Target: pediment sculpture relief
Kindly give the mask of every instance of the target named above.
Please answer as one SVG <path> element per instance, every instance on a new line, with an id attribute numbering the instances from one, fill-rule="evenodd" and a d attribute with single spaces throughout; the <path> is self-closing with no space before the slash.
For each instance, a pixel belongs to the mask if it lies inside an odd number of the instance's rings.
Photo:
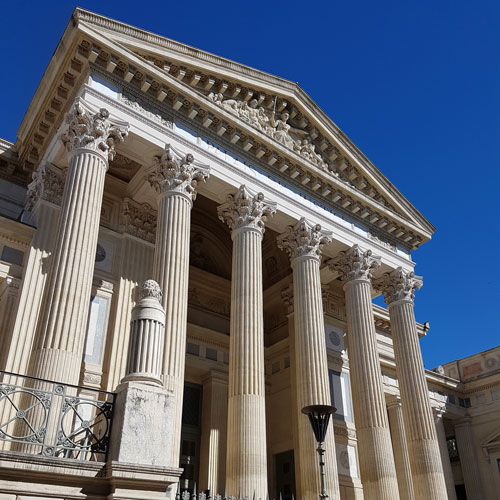
<path id="1" fill-rule="evenodd" d="M 286 147 L 320 168 L 328 171 L 328 166 L 320 155 L 315 151 L 315 147 L 311 140 L 307 131 L 293 127 L 288 122 L 290 117 L 288 112 L 284 111 L 277 116 L 276 112 L 267 109 L 263 107 L 259 107 L 257 99 L 253 99 L 248 102 L 243 100 L 225 99 L 221 93 L 217 93 L 209 92 L 208 98 L 227 111 L 235 115 L 255 128 L 264 133 Z"/>

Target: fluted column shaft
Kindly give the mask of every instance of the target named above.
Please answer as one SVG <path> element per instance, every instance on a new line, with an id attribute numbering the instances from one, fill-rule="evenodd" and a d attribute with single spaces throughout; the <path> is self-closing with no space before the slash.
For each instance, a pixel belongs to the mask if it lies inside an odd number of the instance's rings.
<path id="1" fill-rule="evenodd" d="M 189 243 L 192 200 L 181 193 L 169 192 L 161 196 L 159 204 L 157 232 L 153 270 L 153 276 L 160 286 L 163 292 L 162 305 L 166 312 L 164 356 L 163 363 L 163 371 L 165 387 L 174 392 L 175 408 L 174 427 L 172 453 L 172 464 L 177 466 L 179 461 L 184 381 L 187 316 L 189 269 Z"/>
<path id="2" fill-rule="evenodd" d="M 414 494 L 409 456 L 401 404 L 400 400 L 393 400 L 388 403 L 387 408 L 391 433 L 395 464 L 398 483 L 398 487 L 401 500 L 414 500 Z"/>
<path id="3" fill-rule="evenodd" d="M 369 499 L 398 499 L 398 488 L 390 435 L 385 408 L 385 402 L 372 308 L 370 281 L 354 280 L 344 284 L 348 333 L 347 338 L 351 380 L 353 389 L 353 404 L 357 435 L 360 451 L 360 469 L 365 498 Z"/>
<path id="4" fill-rule="evenodd" d="M 463 477 L 468 500 L 484 500 L 485 496 L 482 483 L 481 476 L 478 464 L 478 458 L 474 448 L 474 441 L 470 419 L 467 419 L 455 425 L 455 433 Z"/>
<path id="5" fill-rule="evenodd" d="M 65 383 L 78 384 L 86 333 L 101 209 L 105 175 L 108 167 L 108 156 L 114 154 L 114 145 L 127 135 L 127 125 L 122 123 L 120 128 L 108 122 L 109 114 L 104 108 L 96 112 L 78 98 L 67 117 L 68 133 L 63 139 L 70 151 L 70 161 L 66 178 L 56 238 L 58 243 L 53 253 L 41 310 L 31 364 L 31 374 L 37 377 L 50 379 Z"/>
<path id="6" fill-rule="evenodd" d="M 371 271 L 380 266 L 380 258 L 372 256 L 371 250 L 364 252 L 355 245 L 330 261 L 331 268 L 341 274 L 344 285 L 348 332 L 347 337 L 350 374 L 352 386 L 354 415 L 360 452 L 359 456 L 361 477 L 364 495 L 367 500 L 376 499 L 384 499 L 391 500 L 399 498 L 397 480 L 386 408 L 371 299 Z"/>
<path id="7" fill-rule="evenodd" d="M 157 385 L 162 385 L 164 333 L 165 319 L 165 312 L 160 303 L 162 295 L 160 288 L 154 280 L 147 280 L 142 284 L 139 302 L 132 311 L 130 330 L 130 341 L 126 375 L 121 382 L 134 381 Z"/>
<path id="8" fill-rule="evenodd" d="M 456 494 L 455 483 L 448 450 L 443 419 L 443 410 L 438 410 L 434 409 L 434 415 L 436 430 L 442 463 L 448 497 L 446 498 L 449 500 L 457 500 Z"/>
<path id="9" fill-rule="evenodd" d="M 447 494 L 438 442 L 432 412 L 421 352 L 417 333 L 412 301 L 403 299 L 390 303 L 389 308 L 397 375 L 402 403 L 415 493 L 415 499 L 420 500 L 436 500 L 446 498 Z"/>
<path id="10" fill-rule="evenodd" d="M 233 232 L 233 256 L 231 298 L 230 359 L 228 414 L 227 485 L 228 492 L 236 495 L 241 488 L 242 495 L 250 498 L 255 491 L 258 498 L 265 498 L 267 491 L 267 463 L 265 407 L 263 310 L 262 295 L 262 254 L 261 250 L 262 236 L 258 230 L 243 228 Z"/>
<path id="11" fill-rule="evenodd" d="M 202 425 L 200 451 L 200 490 L 209 489 L 213 492 L 223 492 L 225 487 L 226 469 L 227 420 L 228 414 L 228 374 L 212 371 L 203 382 Z"/>
<path id="12" fill-rule="evenodd" d="M 296 472 L 300 477 L 298 483 L 300 490 L 296 496 L 310 500 L 317 499 L 321 492 L 320 469 L 317 452 L 317 444 L 307 416 L 302 413 L 302 408 L 314 404 L 331 405 L 331 398 L 329 384 L 324 323 L 324 318 L 320 272 L 320 266 L 322 247 L 331 241 L 330 233 L 322 230 L 319 225 L 312 225 L 302 218 L 295 226 L 290 226 L 286 232 L 278 238 L 278 246 L 289 254 L 293 271 L 293 294 L 294 328 L 292 343 L 295 382 L 293 391 L 296 399 L 296 412 L 298 451 Z M 336 458 L 333 422 L 330 422 L 324 445 L 325 451 L 325 489 L 330 499 L 340 499 L 340 494 Z"/>
<path id="13" fill-rule="evenodd" d="M 189 270 L 189 251 L 191 216 L 191 208 L 196 195 L 196 188 L 198 181 L 205 181 L 208 176 L 208 168 L 204 166 L 196 166 L 192 154 L 181 155 L 167 144 L 162 155 L 155 158 L 156 164 L 154 171 L 148 176 L 148 181 L 158 194 L 159 201 L 153 271 L 153 276 L 163 293 L 162 305 L 166 313 L 163 365 L 164 386 L 173 392 L 174 400 L 174 424 L 171 454 L 171 465 L 177 467 L 179 463 L 184 380 L 188 294 Z"/>
<path id="14" fill-rule="evenodd" d="M 317 446 L 308 418 L 300 412 L 302 408 L 314 404 L 331 405 L 331 398 L 329 385 L 324 324 L 324 319 L 318 258 L 305 256 L 292 260 L 295 321 L 295 371 L 297 396 L 298 434 L 299 442 L 301 487 L 300 498 L 316 499 L 321 490 L 318 458 L 316 450 Z M 333 427 L 333 420 L 329 426 L 325 443 L 326 491 L 332 499 L 340 498 Z"/>
<path id="15" fill-rule="evenodd" d="M 233 242 L 232 265 L 229 370 L 228 421 L 226 475 L 226 487 L 229 494 L 235 495 L 240 492 L 243 497 L 265 498 L 267 494 L 267 453 L 266 428 L 263 305 L 262 264 L 262 242 L 265 220 L 275 212 L 274 205 L 265 202 L 262 194 L 253 195 L 242 185 L 235 195 L 230 195 L 226 203 L 218 207 L 219 218 L 229 225 Z"/>

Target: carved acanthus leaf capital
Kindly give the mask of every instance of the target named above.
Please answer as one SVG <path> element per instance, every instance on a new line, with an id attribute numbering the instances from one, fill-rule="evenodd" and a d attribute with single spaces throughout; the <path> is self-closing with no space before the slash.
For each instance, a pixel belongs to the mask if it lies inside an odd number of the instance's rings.
<path id="1" fill-rule="evenodd" d="M 385 301 L 387 305 L 400 300 L 404 300 L 413 302 L 415 290 L 420 289 L 423 285 L 423 278 L 419 276 L 415 276 L 414 272 L 410 271 L 404 271 L 402 267 L 398 267 L 398 268 L 389 273 L 385 273 L 382 277 L 374 281 L 373 286 L 385 294 Z"/>
<path id="2" fill-rule="evenodd" d="M 155 242 L 156 233 L 157 217 L 156 213 L 148 203 L 139 204 L 130 199 L 126 198 L 123 205 L 123 221 L 122 228 L 123 232 L 127 233 L 151 243 Z"/>
<path id="3" fill-rule="evenodd" d="M 280 249 L 287 251 L 292 261 L 296 258 L 301 257 L 314 257 L 320 260 L 323 246 L 331 243 L 331 232 L 323 230 L 319 224 L 313 225 L 308 222 L 305 218 L 301 218 L 294 226 L 289 226 L 286 232 L 280 235 L 277 239 L 277 244 Z"/>
<path id="4" fill-rule="evenodd" d="M 139 292 L 139 300 L 150 298 L 156 299 L 160 304 L 162 300 L 162 293 L 161 289 L 159 285 L 155 280 L 150 279 L 143 282 L 143 283 Z"/>
<path id="5" fill-rule="evenodd" d="M 32 181 L 28 186 L 26 202 L 26 208 L 29 212 L 39 200 L 44 200 L 59 205 L 61 204 L 65 180 L 65 172 L 53 167 L 43 164 L 32 175 Z"/>
<path id="6" fill-rule="evenodd" d="M 220 220 L 228 224 L 232 231 L 242 228 L 250 228 L 259 230 L 262 234 L 265 229 L 265 224 L 268 218 L 273 216 L 276 211 L 276 203 L 265 201 L 263 193 L 252 194 L 243 184 L 234 195 L 229 195 L 226 203 L 223 204 L 218 207 L 218 215 Z"/>
<path id="7" fill-rule="evenodd" d="M 162 155 L 155 157 L 155 170 L 145 178 L 159 195 L 170 192 L 176 192 L 184 194 L 193 200 L 196 198 L 196 191 L 198 182 L 205 182 L 209 176 L 210 170 L 208 165 L 195 164 L 194 156 L 190 153 L 183 155 L 178 153 L 168 144 L 167 144 Z"/>
<path id="8" fill-rule="evenodd" d="M 341 279 L 344 283 L 355 280 L 361 280 L 370 281 L 372 277 L 372 272 L 381 266 L 380 257 L 372 255 L 372 250 L 363 251 L 356 243 L 346 251 L 342 251 L 335 257 L 329 260 L 328 264 L 331 270 L 340 273 Z"/>
<path id="9" fill-rule="evenodd" d="M 124 122 L 118 122 L 112 123 L 109 119 L 109 111 L 104 108 L 97 110 L 92 109 L 87 103 L 80 98 L 77 98 L 72 108 L 66 115 L 65 120 L 68 126 L 68 131 L 60 138 L 70 152 L 82 148 L 91 150 L 100 154 L 107 160 L 112 160 L 114 156 L 116 144 L 123 141 L 128 134 L 128 124 Z"/>

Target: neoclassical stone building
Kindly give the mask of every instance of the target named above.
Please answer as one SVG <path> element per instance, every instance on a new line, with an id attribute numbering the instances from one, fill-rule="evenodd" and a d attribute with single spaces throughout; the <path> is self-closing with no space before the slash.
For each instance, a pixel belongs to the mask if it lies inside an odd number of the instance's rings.
<path id="1" fill-rule="evenodd" d="M 500 381 L 498 352 L 482 356 L 472 381 L 453 363 L 430 373 L 424 369 L 418 340 L 429 328 L 415 321 L 412 301 L 423 280 L 414 274 L 412 252 L 431 238 L 434 228 L 296 84 L 84 10 L 75 10 L 18 131 L 17 143 L 0 140 L 0 451 L 0 498 L 160 498 L 206 492 L 245 497 L 317 498 L 321 490 L 315 438 L 302 408 L 312 404 L 333 404 L 337 409 L 326 438 L 326 488 L 330 499 L 448 499 L 462 498 L 494 500 L 500 489 L 498 409 Z M 476 392 L 491 404 L 488 411 L 472 412 L 470 394 Z M 489 429 L 478 449 L 474 418 Z M 371 299 L 383 293 L 388 308 L 374 305 Z"/>

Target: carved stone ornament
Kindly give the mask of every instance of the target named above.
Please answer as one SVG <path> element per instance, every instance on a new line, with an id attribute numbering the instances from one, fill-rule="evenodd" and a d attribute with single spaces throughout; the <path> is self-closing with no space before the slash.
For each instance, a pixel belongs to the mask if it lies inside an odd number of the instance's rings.
<path id="1" fill-rule="evenodd" d="M 109 121 L 109 111 L 103 108 L 97 111 L 92 109 L 87 103 L 80 98 L 77 98 L 72 108 L 66 115 L 65 120 L 68 125 L 68 130 L 61 138 L 68 151 L 73 151 L 80 148 L 89 149 L 101 154 L 107 160 L 112 160 L 114 157 L 116 144 L 123 141 L 128 134 L 128 124 L 124 122 L 120 122 L 115 124 Z"/>
<path id="2" fill-rule="evenodd" d="M 65 173 L 56 168 L 52 168 L 45 164 L 42 164 L 37 171 L 32 172 L 32 181 L 28 186 L 26 202 L 26 209 L 30 212 L 38 200 L 44 200 L 59 205 L 61 204 L 65 180 Z"/>
<path id="3" fill-rule="evenodd" d="M 207 95 L 209 99 L 219 106 L 275 140 L 284 146 L 293 151 L 315 165 L 325 170 L 328 170 L 328 166 L 321 156 L 315 151 L 315 147 L 308 136 L 308 132 L 304 130 L 292 127 L 288 122 L 290 118 L 289 113 L 283 112 L 277 117 L 275 111 L 268 110 L 263 107 L 259 107 L 257 99 L 253 99 L 248 102 L 244 100 L 225 99 L 221 93 L 211 93 Z"/>
<path id="4" fill-rule="evenodd" d="M 194 158 L 192 154 L 179 155 L 168 143 L 162 155 L 154 157 L 155 165 L 154 171 L 145 178 L 155 190 L 159 194 L 170 192 L 178 192 L 190 197 L 193 201 L 196 197 L 196 190 L 198 182 L 205 182 L 209 176 L 210 169 L 208 165 L 195 164 Z"/>
<path id="5" fill-rule="evenodd" d="M 156 281 L 151 279 L 144 281 L 139 292 L 139 300 L 150 298 L 155 298 L 160 304 L 162 299 L 162 293 L 161 289 L 159 285 Z"/>
<path id="6" fill-rule="evenodd" d="M 169 128 L 173 128 L 173 122 L 171 118 L 163 113 L 152 105 L 125 91 L 123 91 L 119 97 L 121 101 L 125 104 L 138 112 L 144 116 L 150 119 L 162 124 Z"/>
<path id="7" fill-rule="evenodd" d="M 234 195 L 229 195 L 226 203 L 223 204 L 218 207 L 218 215 L 220 220 L 228 224 L 232 231 L 243 227 L 257 229 L 263 233 L 265 229 L 265 224 L 268 218 L 273 216 L 276 211 L 276 203 L 272 202 L 264 201 L 264 195 L 261 193 L 253 194 L 249 192 L 245 185 L 242 185 Z"/>
<path id="8" fill-rule="evenodd" d="M 139 204 L 129 199 L 125 199 L 123 206 L 123 225 L 122 230 L 127 233 L 151 243 L 155 243 L 157 219 L 156 213 L 148 203 Z"/>
<path id="9" fill-rule="evenodd" d="M 323 246 L 330 243 L 332 239 L 331 237 L 332 233 L 329 231 L 322 230 L 320 224 L 312 225 L 302 217 L 294 226 L 289 226 L 286 232 L 281 235 L 277 238 L 277 244 L 280 249 L 287 251 L 292 261 L 296 258 L 301 257 L 313 257 L 321 259 L 322 251 Z"/>
<path id="10" fill-rule="evenodd" d="M 332 270 L 340 273 L 341 278 L 344 283 L 355 280 L 361 280 L 370 281 L 372 277 L 372 271 L 380 267 L 381 263 L 381 259 L 377 256 L 372 256 L 372 250 L 362 251 L 359 245 L 355 244 L 346 251 L 340 252 L 335 258 L 328 260 L 328 265 Z"/>
<path id="11" fill-rule="evenodd" d="M 374 281 L 373 286 L 385 294 L 385 302 L 387 305 L 400 300 L 404 300 L 413 302 L 415 290 L 420 289 L 423 285 L 423 278 L 415 275 L 412 271 L 408 272 L 404 271 L 402 267 L 398 267 L 398 268 L 389 273 L 385 273 L 382 277 Z"/>

